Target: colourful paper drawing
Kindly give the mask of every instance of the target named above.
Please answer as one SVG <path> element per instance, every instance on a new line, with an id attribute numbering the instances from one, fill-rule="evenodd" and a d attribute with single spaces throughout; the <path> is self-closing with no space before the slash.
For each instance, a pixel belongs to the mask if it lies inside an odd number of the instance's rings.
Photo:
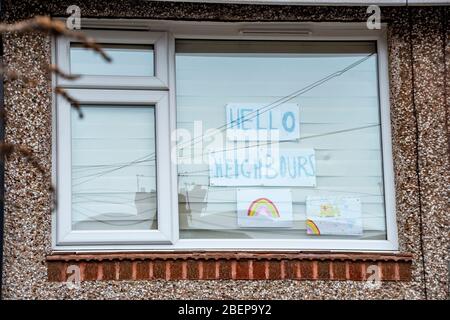
<path id="1" fill-rule="evenodd" d="M 291 190 L 273 189 L 238 189 L 236 193 L 237 207 L 237 218 L 238 226 L 252 228 L 267 228 L 292 227 L 293 222 L 292 203 L 292 199 Z"/>
<path id="2" fill-rule="evenodd" d="M 340 215 L 340 211 L 338 207 L 330 203 L 325 203 L 320 205 L 320 216 L 323 217 L 337 217 Z"/>
<path id="3" fill-rule="evenodd" d="M 320 231 L 316 225 L 312 220 L 307 219 L 306 222 L 307 234 L 309 234 L 320 235 Z"/>
<path id="4" fill-rule="evenodd" d="M 261 198 L 254 200 L 249 207 L 247 214 L 249 216 L 266 216 L 270 217 L 279 218 L 280 216 L 278 209 L 270 199 L 266 198 Z"/>
<path id="5" fill-rule="evenodd" d="M 361 203 L 360 199 L 355 197 L 329 197 L 311 196 L 306 198 L 306 233 L 309 235 L 362 235 L 363 229 Z"/>

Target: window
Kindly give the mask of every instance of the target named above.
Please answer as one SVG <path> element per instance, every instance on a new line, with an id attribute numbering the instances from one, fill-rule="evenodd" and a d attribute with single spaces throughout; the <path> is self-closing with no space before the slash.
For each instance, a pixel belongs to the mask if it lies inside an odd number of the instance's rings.
<path id="1" fill-rule="evenodd" d="M 240 32 L 234 24 L 211 25 L 211 33 L 188 22 L 154 23 L 154 31 L 91 31 L 114 60 L 110 65 L 100 61 L 96 55 L 67 40 L 58 39 L 56 57 L 64 69 L 83 76 L 73 83 L 57 79 L 81 104 L 83 119 L 60 97 L 57 101 L 57 185 L 59 205 L 55 225 L 55 249 L 99 249 L 260 249 L 397 250 L 390 134 L 386 52 L 384 32 L 364 30 L 353 24 L 346 25 L 351 31 L 316 26 L 311 36 L 289 34 L 275 37 L 266 34 Z"/>
<path id="2" fill-rule="evenodd" d="M 178 40 L 176 45 L 177 103 L 177 126 L 189 130 L 198 124 L 204 132 L 217 130 L 207 138 L 216 142 L 207 144 L 199 151 L 204 155 L 200 165 L 179 164 L 179 192 L 183 197 L 179 204 L 180 208 L 190 207 L 186 214 L 180 211 L 180 238 L 305 239 L 312 237 L 307 232 L 307 211 L 322 206 L 330 205 L 330 214 L 342 215 L 337 219 L 325 218 L 334 224 L 341 220 L 363 226 L 359 231 L 343 224 L 341 231 L 329 229 L 323 218 L 311 223 L 322 224 L 324 232 L 320 238 L 386 239 L 378 91 L 376 46 L 374 42 L 315 42 Z M 259 167 L 242 168 L 251 154 L 245 155 L 245 150 L 267 147 L 267 140 L 251 141 L 241 139 L 247 131 L 257 126 L 264 134 L 268 127 L 278 128 L 279 122 L 293 132 L 297 128 L 299 133 L 281 142 L 271 141 L 270 148 L 277 148 L 281 160 L 286 160 L 286 170 L 273 166 L 272 182 L 267 180 Z M 246 192 L 251 199 L 253 193 L 278 201 L 280 193 L 290 192 L 288 223 L 279 228 L 276 222 L 251 221 L 255 218 L 236 219 L 236 209 L 245 198 L 239 197 L 239 192 Z M 275 103 L 313 82 L 366 58 L 361 64 L 341 75 L 281 104 Z M 228 128 L 222 125 L 234 121 L 227 116 L 239 117 L 245 111 L 249 116 L 243 117 L 238 139 L 226 140 Z M 304 166 L 303 171 L 295 161 L 296 155 L 307 149 L 315 158 L 314 164 Z M 225 164 L 211 168 L 206 157 L 212 152 L 226 160 L 229 172 L 225 173 Z M 286 124 L 276 120 L 273 111 L 291 115 Z M 244 153 L 242 158 L 224 154 L 222 150 L 231 150 Z M 314 184 L 300 181 L 309 175 L 315 178 Z M 187 148 L 195 149 L 195 145 L 187 143 Z M 231 103 L 235 104 L 232 109 L 224 109 Z M 262 151 L 259 157 L 265 157 L 268 152 Z M 260 114 L 251 114 L 256 107 Z M 227 174 L 233 178 L 223 178 Z M 290 111 L 297 109 L 295 115 Z M 347 205 L 352 209 L 343 209 Z"/>
<path id="3" fill-rule="evenodd" d="M 90 30 L 86 32 L 99 43 L 107 54 L 113 59 L 112 63 L 105 62 L 98 54 L 84 48 L 78 43 L 69 39 L 60 37 L 56 42 L 58 52 L 56 61 L 62 70 L 83 76 L 74 81 L 60 78 L 57 80 L 59 85 L 70 87 L 115 88 L 128 87 L 133 88 L 164 89 L 168 87 L 168 59 L 167 51 L 168 47 L 167 34 L 163 32 L 154 32 L 107 30 Z"/>
<path id="4" fill-rule="evenodd" d="M 163 147 L 169 143 L 168 96 L 166 91 L 148 90 L 68 89 L 68 93 L 80 102 L 84 116 L 81 120 L 69 103 L 62 98 L 58 98 L 57 121 L 58 132 L 57 141 L 57 158 L 58 164 L 57 187 L 58 197 L 57 242 L 63 244 L 98 244 L 113 243 L 118 244 L 169 243 L 172 238 L 172 217 L 164 211 L 170 201 L 170 184 L 163 173 L 170 171 L 167 160 L 170 156 L 169 149 Z"/>
<path id="5" fill-rule="evenodd" d="M 84 115 L 81 120 L 74 109 L 71 114 L 72 168 L 72 229 L 77 230 L 157 230 L 157 216 L 156 157 L 151 155 L 156 155 L 155 140 L 155 117 L 154 106 L 81 105 Z"/>
<path id="6" fill-rule="evenodd" d="M 73 43 L 70 47 L 70 70 L 72 74 L 93 75 L 116 76 L 125 76 L 129 75 L 147 77 L 154 77 L 154 55 L 153 46 L 147 45 L 133 45 L 103 44 L 102 48 L 109 57 L 111 57 L 114 63 L 108 63 L 97 54 L 91 50 L 89 50 L 77 43 Z"/>

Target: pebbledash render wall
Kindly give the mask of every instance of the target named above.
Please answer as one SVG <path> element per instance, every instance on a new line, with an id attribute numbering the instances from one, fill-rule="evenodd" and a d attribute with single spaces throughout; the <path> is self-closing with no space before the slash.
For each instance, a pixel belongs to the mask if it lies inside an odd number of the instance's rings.
<path id="1" fill-rule="evenodd" d="M 68 289 L 65 283 L 52 281 L 48 258 L 51 254 L 51 195 L 46 191 L 52 168 L 52 105 L 51 80 L 44 67 L 51 57 L 50 37 L 43 35 L 4 35 L 4 61 L 11 67 L 35 79 L 37 83 L 35 87 L 16 81 L 5 83 L 5 103 L 7 114 L 6 136 L 9 141 L 19 142 L 32 148 L 48 170 L 48 176 L 43 177 L 25 162 L 15 157 L 8 159 L 5 165 L 5 215 L 3 297 L 7 299 L 176 299 L 184 298 L 313 299 L 335 298 L 346 299 L 384 299 L 388 298 L 429 299 L 444 299 L 448 297 L 448 278 L 449 218 L 448 195 L 450 172 L 449 164 L 450 48 L 449 38 L 450 26 L 450 7 L 382 7 L 382 21 L 388 24 L 389 63 L 393 151 L 395 174 L 397 217 L 400 253 L 412 254 L 410 281 L 383 281 L 381 287 L 370 290 L 364 281 L 326 280 L 153 280 L 141 281 L 135 280 L 83 281 L 79 289 Z M 249 21 L 270 21 L 353 22 L 367 20 L 366 7 L 322 7 L 184 3 L 141 1 L 83 1 L 22 0 L 7 2 L 3 12 L 5 20 L 10 22 L 38 15 L 66 16 L 66 8 L 73 3 L 80 6 L 83 17 L 165 19 L 172 20 Z"/>

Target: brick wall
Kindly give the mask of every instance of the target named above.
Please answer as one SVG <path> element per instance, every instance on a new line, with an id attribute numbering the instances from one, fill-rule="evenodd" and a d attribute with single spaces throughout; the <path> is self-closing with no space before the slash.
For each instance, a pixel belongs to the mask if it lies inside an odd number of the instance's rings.
<path id="1" fill-rule="evenodd" d="M 411 266 L 412 256 L 405 254 L 368 254 L 346 253 L 250 253 L 228 252 L 188 253 L 163 253 L 83 254 L 60 254 L 47 256 L 49 281 L 65 281 L 74 268 L 67 269 L 71 266 L 79 267 L 81 281 L 105 280 L 149 280 L 153 279 L 180 280 L 184 279 L 195 280 L 229 279 L 244 280 L 269 280 L 286 279 L 309 280 L 347 280 L 362 281 L 367 279 L 374 271 L 373 269 L 366 270 L 370 266 L 377 266 L 381 281 L 409 281 L 411 277 Z"/>

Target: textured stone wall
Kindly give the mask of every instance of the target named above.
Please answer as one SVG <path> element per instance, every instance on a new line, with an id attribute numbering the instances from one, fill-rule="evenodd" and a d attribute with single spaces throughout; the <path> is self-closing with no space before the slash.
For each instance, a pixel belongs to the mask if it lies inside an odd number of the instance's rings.
<path id="1" fill-rule="evenodd" d="M 51 131 L 52 107 L 51 82 L 45 72 L 44 64 L 50 61 L 51 51 L 50 38 L 40 35 L 8 35 L 4 37 L 5 60 L 12 67 L 36 79 L 38 85 L 33 87 L 17 81 L 5 85 L 5 105 L 8 113 L 6 135 L 8 140 L 22 143 L 32 148 L 49 171 L 48 177 L 43 177 L 20 159 L 12 158 L 6 162 L 5 236 L 3 294 L 4 298 L 65 298 L 69 299 L 98 298 L 176 299 L 183 298 L 272 298 L 295 299 L 351 298 L 355 299 L 388 298 L 447 298 L 448 276 L 447 271 L 449 238 L 448 229 L 449 143 L 450 64 L 449 25 L 449 7 L 412 8 L 410 17 L 407 8 L 386 7 L 382 9 L 382 19 L 389 24 L 388 34 L 393 151 L 395 172 L 397 215 L 400 250 L 414 254 L 412 282 L 385 282 L 379 289 L 368 289 L 364 282 L 342 281 L 296 281 L 290 280 L 268 281 L 129 281 L 83 282 L 80 289 L 70 290 L 62 283 L 47 282 L 46 256 L 51 253 L 51 199 L 46 184 L 50 176 L 52 135 Z M 23 0 L 11 2 L 15 6 L 7 9 L 5 18 L 9 21 L 30 17 L 37 14 L 63 16 L 68 5 L 76 3 L 80 6 L 84 17 L 110 17 L 191 20 L 244 21 L 362 21 L 366 19 L 365 7 L 320 7 L 202 4 L 131 1 L 78 1 Z"/>
<path id="2" fill-rule="evenodd" d="M 415 10 L 412 16 L 413 23 L 412 36 L 413 57 L 414 103 L 417 125 L 419 186 L 422 227 L 423 251 L 425 270 L 426 287 L 429 298 L 444 297 L 447 289 L 446 284 L 448 280 L 448 215 L 449 172 L 447 114 L 445 83 L 445 40 L 446 32 L 445 27 L 444 14 L 435 8 L 426 10 Z"/>

